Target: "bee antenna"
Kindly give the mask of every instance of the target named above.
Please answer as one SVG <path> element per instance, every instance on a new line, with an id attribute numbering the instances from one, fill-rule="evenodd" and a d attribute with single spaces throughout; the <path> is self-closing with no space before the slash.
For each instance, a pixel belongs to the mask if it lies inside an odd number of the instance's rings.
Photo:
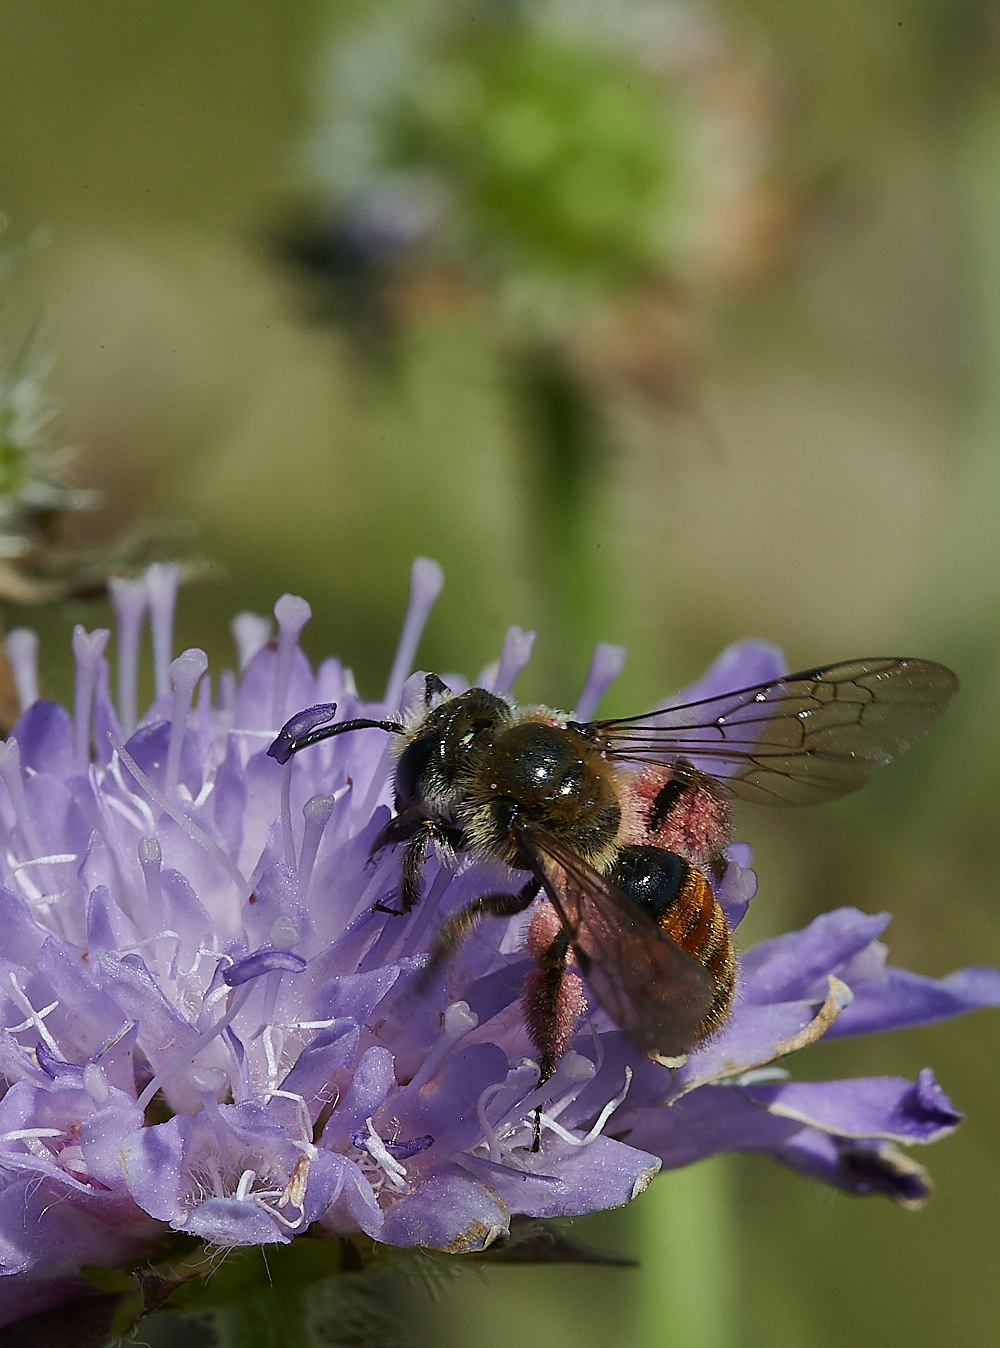
<path id="1" fill-rule="evenodd" d="M 291 757 L 307 747 L 337 735 L 356 730 L 375 728 L 396 734 L 405 734 L 405 727 L 396 721 L 359 718 L 324 726 L 315 727 L 315 717 L 312 721 L 313 728 L 308 728 L 308 723 L 304 724 L 307 713 L 300 713 L 286 724 L 267 750 L 267 754 L 282 764 L 286 763 Z M 337 708 L 331 703 L 333 710 L 321 718 L 327 721 Z"/>

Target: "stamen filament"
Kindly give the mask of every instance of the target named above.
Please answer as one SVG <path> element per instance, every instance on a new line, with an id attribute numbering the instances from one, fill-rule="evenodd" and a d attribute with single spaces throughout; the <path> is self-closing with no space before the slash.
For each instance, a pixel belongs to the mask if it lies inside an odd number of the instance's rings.
<path id="1" fill-rule="evenodd" d="M 39 640 L 37 634 L 31 629 L 20 627 L 11 630 L 4 641 L 4 646 L 11 666 L 18 698 L 20 710 L 25 711 L 38 699 L 37 656 Z"/>
<path id="2" fill-rule="evenodd" d="M 337 801 L 350 791 L 350 785 L 345 785 L 330 796 L 314 796 L 303 806 L 304 828 L 301 853 L 298 866 L 298 877 L 304 901 L 308 900 L 309 885 L 322 837 Z"/>
<path id="3" fill-rule="evenodd" d="M 107 584 L 116 618 L 118 713 L 126 740 L 134 733 L 137 723 L 138 666 L 141 631 L 148 603 L 146 579 L 111 578 Z"/>
<path id="4" fill-rule="evenodd" d="M 208 658 L 204 651 L 197 648 L 191 648 L 185 651 L 170 664 L 169 670 L 174 693 L 165 777 L 165 788 L 167 795 L 175 792 L 178 784 L 181 759 L 187 726 L 187 720 L 194 688 L 208 667 Z"/>
<path id="5" fill-rule="evenodd" d="M 296 867 L 295 846 L 292 825 L 290 796 L 292 771 L 295 759 L 292 755 L 284 765 L 282 775 L 280 805 L 285 863 L 290 870 L 295 871 Z"/>
<path id="6" fill-rule="evenodd" d="M 626 1098 L 632 1081 L 632 1069 L 626 1065 L 624 1086 L 621 1092 L 606 1104 L 595 1123 L 583 1138 L 579 1138 L 560 1125 L 551 1114 L 542 1113 L 538 1116 L 540 1123 L 552 1131 L 563 1140 L 575 1146 L 585 1146 L 592 1142 L 599 1136 L 608 1120 Z"/>
<path id="7" fill-rule="evenodd" d="M 621 672 L 627 653 L 627 647 L 601 642 L 595 648 L 584 684 L 571 720 L 584 722 L 591 719 L 604 694 Z"/>
<path id="8" fill-rule="evenodd" d="M 201 846 L 220 863 L 238 888 L 241 899 L 245 900 L 251 892 L 251 886 L 234 861 L 190 819 L 170 802 L 153 784 L 115 737 L 109 732 L 109 739 L 125 766 L 153 802 L 174 819 L 190 838 Z"/>
<path id="9" fill-rule="evenodd" d="M 280 726 L 285 722 L 287 696 L 294 658 L 302 629 L 311 617 L 311 607 L 304 599 L 286 593 L 274 604 L 274 613 L 279 627 L 277 661 L 272 708 L 272 724 Z"/>
<path id="10" fill-rule="evenodd" d="M 271 639 L 272 622 L 267 618 L 249 611 L 245 611 L 238 614 L 231 620 L 230 629 L 237 650 L 239 667 L 241 674 L 253 658 Z"/>
<path id="11" fill-rule="evenodd" d="M 530 659 L 536 637 L 535 631 L 526 631 L 517 626 L 511 626 L 507 631 L 499 665 L 493 685 L 492 691 L 500 696 L 508 696 L 516 679 Z"/>
<path id="12" fill-rule="evenodd" d="M 179 1071 L 191 1064 L 199 1052 L 230 1025 L 245 1003 L 253 988 L 253 982 L 248 982 L 233 993 L 229 1008 L 221 1018 L 203 1032 L 184 1050 L 168 1062 L 149 1082 L 138 1098 L 137 1107 L 144 1111 L 158 1090 Z"/>
<path id="13" fill-rule="evenodd" d="M 27 803 L 22 773 L 19 744 L 15 738 L 11 737 L 0 746 L 0 774 L 8 790 L 20 830 L 32 856 L 37 856 L 42 849 Z"/>
<path id="14" fill-rule="evenodd" d="M 138 844 L 138 860 L 143 873 L 146 889 L 149 930 L 154 937 L 162 932 L 164 921 L 160 873 L 162 854 L 159 842 L 155 837 L 141 837 Z"/>
<path id="15" fill-rule="evenodd" d="M 78 624 L 73 628 L 72 645 L 76 668 L 74 692 L 74 764 L 77 772 L 86 773 L 90 758 L 91 712 L 97 677 L 97 668 L 110 635 L 110 629 L 96 629 L 89 634 L 82 625 Z"/>
<path id="16" fill-rule="evenodd" d="M 179 577 L 179 566 L 174 563 L 154 563 L 146 569 L 145 580 L 149 606 L 152 634 L 155 696 L 158 700 L 171 692 L 169 672 L 172 656 L 174 614 Z"/>
<path id="17" fill-rule="evenodd" d="M 429 613 L 443 585 L 444 575 L 439 563 L 419 556 L 412 565 L 408 608 L 384 696 L 384 707 L 388 713 L 398 708 L 403 686 L 410 672 Z"/>

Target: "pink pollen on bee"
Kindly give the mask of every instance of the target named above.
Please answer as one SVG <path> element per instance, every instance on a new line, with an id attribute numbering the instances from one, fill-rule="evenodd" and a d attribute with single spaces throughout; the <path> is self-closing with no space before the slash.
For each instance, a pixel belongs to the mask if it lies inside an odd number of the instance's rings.
<path id="1" fill-rule="evenodd" d="M 657 798 L 672 779 L 670 773 L 647 766 L 638 773 L 625 793 L 621 837 L 629 843 L 652 845 L 680 855 L 697 864 L 703 865 L 715 858 L 730 838 L 731 810 L 725 795 L 710 784 L 695 783 L 685 788 L 662 817 L 657 817 Z"/>
<path id="2" fill-rule="evenodd" d="M 588 1004 L 582 979 L 573 971 L 563 972 L 556 989 L 550 984 L 547 972 L 542 969 L 533 969 L 526 977 L 522 994 L 522 1008 L 526 1027 L 532 1042 L 542 1054 L 556 1060 L 564 1053 L 588 1009 Z"/>
<path id="3" fill-rule="evenodd" d="M 535 960 L 539 960 L 552 944 L 560 930 L 560 921 L 552 905 L 545 901 L 535 913 L 529 926 L 525 940 L 525 949 Z"/>

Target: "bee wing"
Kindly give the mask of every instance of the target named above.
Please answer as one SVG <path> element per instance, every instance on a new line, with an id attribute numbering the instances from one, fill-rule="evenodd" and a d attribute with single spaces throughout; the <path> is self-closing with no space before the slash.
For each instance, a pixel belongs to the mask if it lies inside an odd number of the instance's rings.
<path id="1" fill-rule="evenodd" d="M 642 1051 L 674 1057 L 688 1050 L 698 1038 L 715 996 L 714 981 L 706 969 L 669 938 L 632 898 L 602 876 L 546 830 L 534 825 L 514 825 L 513 831 L 524 856 L 556 910 L 593 995 L 608 1014 Z M 544 861 L 554 862 L 563 871 L 564 883 L 557 886 Z"/>
<path id="2" fill-rule="evenodd" d="M 853 660 L 811 670 L 697 702 L 663 708 L 636 717 L 592 722 L 581 729 L 600 737 L 612 758 L 626 762 L 662 764 L 681 755 L 743 800 L 770 805 L 817 804 L 863 787 L 876 767 L 889 762 L 918 740 L 949 705 L 960 685 L 956 676 L 944 666 L 923 660 L 881 657 Z"/>

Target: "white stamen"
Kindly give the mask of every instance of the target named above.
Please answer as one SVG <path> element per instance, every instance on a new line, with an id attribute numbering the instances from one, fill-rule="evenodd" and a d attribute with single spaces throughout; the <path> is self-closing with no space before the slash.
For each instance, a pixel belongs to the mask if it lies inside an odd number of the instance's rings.
<path id="1" fill-rule="evenodd" d="M 510 1163 L 509 1150 L 504 1147 L 500 1139 L 500 1126 L 494 1127 L 489 1120 L 487 1111 L 494 1101 L 505 1096 L 517 1098 L 522 1097 L 525 1091 L 537 1083 L 540 1072 L 538 1064 L 530 1060 L 524 1060 L 509 1072 L 505 1081 L 487 1086 L 481 1093 L 477 1102 L 477 1114 L 489 1151 L 491 1161 Z M 504 1109 L 499 1116 L 501 1121 L 508 1110 Z"/>
<path id="2" fill-rule="evenodd" d="M 406 1168 L 387 1151 L 384 1143 L 375 1129 L 372 1117 L 365 1120 L 370 1136 L 365 1142 L 365 1148 L 382 1169 L 391 1185 L 399 1192 L 406 1192 L 409 1185 L 405 1182 Z"/>
<path id="3" fill-rule="evenodd" d="M 7 787 L 20 829 L 31 854 L 36 856 L 42 849 L 27 804 L 21 766 L 19 742 L 11 736 L 0 747 L 0 775 Z"/>
<path id="4" fill-rule="evenodd" d="M 791 1073 L 786 1069 L 775 1066 L 769 1066 L 745 1071 L 733 1079 L 733 1083 L 739 1086 L 743 1086 L 789 1080 Z"/>
<path id="5" fill-rule="evenodd" d="M 230 629 L 238 655 L 239 668 L 241 673 L 253 658 L 271 639 L 272 624 L 269 618 L 247 611 L 238 614 L 231 620 Z"/>
<path id="6" fill-rule="evenodd" d="M 408 608 L 384 696 L 384 707 L 389 714 L 398 708 L 403 686 L 413 667 L 413 663 L 429 613 L 444 584 L 444 574 L 438 562 L 418 556 L 412 565 Z M 345 671 L 345 688 L 349 671 Z"/>
<path id="7" fill-rule="evenodd" d="M 141 631 L 148 602 L 146 579 L 110 578 L 108 588 L 116 616 L 118 711 L 126 741 L 134 733 L 137 723 L 138 667 Z"/>
<path id="8" fill-rule="evenodd" d="M 54 854 L 47 856 L 39 857 L 29 860 L 12 864 L 11 869 L 15 873 L 29 867 L 40 865 L 48 865 L 70 863 L 80 860 L 79 854 Z"/>
<path id="9" fill-rule="evenodd" d="M 208 667 L 208 658 L 204 651 L 198 648 L 187 649 L 170 664 L 169 671 L 174 693 L 165 778 L 165 790 L 169 794 L 176 790 L 188 717 L 194 688 Z"/>
<path id="10" fill-rule="evenodd" d="M 155 822 L 145 802 L 141 802 L 145 808 L 145 818 L 132 810 L 123 802 L 113 797 L 106 797 L 105 802 L 109 808 L 113 809 L 130 823 L 136 830 L 141 830 L 145 827 L 150 828 L 155 827 Z"/>
<path id="11" fill-rule="evenodd" d="M 11 630 L 4 641 L 4 646 L 10 663 L 18 698 L 20 710 L 24 711 L 38 700 L 37 655 L 39 642 L 37 634 L 31 629 L 20 627 Z"/>
<path id="12" fill-rule="evenodd" d="M 490 1160 L 495 1163 L 500 1163 L 503 1159 L 503 1152 L 497 1132 L 489 1121 L 486 1112 L 487 1108 L 504 1088 L 505 1083 L 494 1083 L 482 1091 L 477 1102 L 477 1117 L 488 1146 Z"/>
<path id="13" fill-rule="evenodd" d="M 155 695 L 158 699 L 170 693 L 169 671 L 172 654 L 174 614 L 179 577 L 179 566 L 174 563 L 154 563 L 148 567 L 145 573 L 145 581 L 149 604 L 152 635 Z"/>
<path id="14" fill-rule="evenodd" d="M 512 626 L 507 630 L 499 666 L 492 689 L 494 693 L 504 697 L 509 694 L 517 677 L 530 659 L 536 636 L 534 631 L 525 631 L 517 626 Z"/>
<path id="15" fill-rule="evenodd" d="M 584 1088 L 595 1075 L 594 1064 L 586 1057 L 571 1050 L 564 1055 L 555 1074 L 518 1102 L 501 1118 L 500 1123 L 516 1108 L 520 1116 L 524 1118 L 538 1105 L 546 1101 L 556 1101 L 549 1109 L 549 1117 L 556 1117 Z"/>
<path id="16" fill-rule="evenodd" d="M 151 835 L 155 830 L 156 822 L 148 803 L 128 788 L 122 774 L 120 756 L 113 754 L 109 766 L 111 773 L 119 789 L 139 812 L 141 819 L 145 821 L 145 831 Z M 109 797 L 109 803 L 116 805 L 123 805 L 113 797 Z M 144 824 L 140 822 L 137 827 L 142 828 Z"/>
<path id="17" fill-rule="evenodd" d="M 242 900 L 249 896 L 251 886 L 233 860 L 181 811 L 174 806 L 153 784 L 137 765 L 130 755 L 109 732 L 109 739 L 124 764 L 152 801 L 173 818 L 191 839 L 200 845 L 222 865 L 239 890 Z"/>
<path id="18" fill-rule="evenodd" d="M 77 891 L 69 890 L 54 892 L 45 892 L 33 883 L 25 873 L 18 873 L 16 878 L 24 893 L 28 906 L 43 908 L 49 910 L 45 915 L 47 917 L 51 916 L 51 905 L 64 898 L 68 897 Z"/>
<path id="19" fill-rule="evenodd" d="M 256 1172 L 251 1169 L 246 1169 L 241 1175 L 234 1198 L 240 1201 L 247 1201 L 250 1195 L 250 1191 L 253 1183 L 258 1177 Z"/>
<path id="20" fill-rule="evenodd" d="M 628 648 L 601 642 L 595 648 L 584 685 L 571 718 L 576 721 L 584 722 L 590 719 L 607 690 L 622 671 Z"/>
<path id="21" fill-rule="evenodd" d="M 76 669 L 74 692 L 74 758 L 76 770 L 85 774 L 90 760 L 91 712 L 98 665 L 110 635 L 110 629 L 96 629 L 89 634 L 82 625 L 78 624 L 73 629 L 72 646 Z"/>
<path id="22" fill-rule="evenodd" d="M 0 1142 L 5 1143 L 11 1141 L 64 1136 L 64 1130 L 48 1128 L 26 1128 L 11 1131 L 0 1135 Z"/>
<path id="23" fill-rule="evenodd" d="M 270 1204 L 265 1201 L 263 1195 L 256 1194 L 252 1196 L 252 1201 L 267 1214 L 290 1230 L 296 1230 L 301 1226 L 304 1220 L 304 1213 L 300 1213 L 300 1217 L 293 1221 L 286 1218 Z M 284 1191 L 274 1190 L 267 1193 L 267 1197 L 273 1197 L 281 1199 Z"/>
<path id="24" fill-rule="evenodd" d="M 271 1093 L 272 1097 L 290 1099 L 295 1103 L 298 1124 L 300 1129 L 300 1139 L 294 1144 L 302 1150 L 303 1154 L 311 1159 L 317 1154 L 318 1149 L 311 1139 L 312 1131 L 312 1125 L 304 1097 L 300 1094 L 279 1089 Z"/>
<path id="25" fill-rule="evenodd" d="M 539 1118 L 542 1125 L 552 1131 L 563 1140 L 575 1146 L 586 1146 L 595 1140 L 601 1133 L 605 1125 L 627 1096 L 632 1080 L 632 1069 L 626 1065 L 623 1090 L 607 1103 L 593 1126 L 583 1138 L 579 1138 L 564 1128 L 550 1114 L 542 1113 Z"/>
<path id="26" fill-rule="evenodd" d="M 284 1037 L 282 1030 L 273 1024 L 267 1024 L 264 1029 L 263 1040 L 268 1071 L 266 1094 L 269 1096 L 273 1094 L 277 1087 L 280 1070 L 279 1058 Z M 266 975 L 265 983 L 265 1000 L 270 992 L 273 1001 L 276 997 L 280 978 L 280 971 Z M 279 1043 L 273 1042 L 276 1036 Z M 273 1014 L 273 1004 L 270 1012 Z"/>
<path id="27" fill-rule="evenodd" d="M 272 723 L 280 727 L 285 722 L 287 695 L 293 666 L 294 656 L 302 629 L 311 617 L 311 607 L 303 598 L 286 593 L 275 603 L 274 612 L 279 628 L 277 661 L 272 708 Z"/>
<path id="28" fill-rule="evenodd" d="M 16 1033 L 33 1026 L 41 1038 L 56 1058 L 63 1058 L 59 1047 L 44 1023 L 45 1018 L 59 1006 L 59 1000 L 55 1001 L 40 1011 L 36 1011 L 27 995 L 20 986 L 15 973 L 10 971 L 9 978 L 17 1003 L 27 1014 L 28 1018 L 21 1026 L 9 1028 L 11 1033 Z"/>

